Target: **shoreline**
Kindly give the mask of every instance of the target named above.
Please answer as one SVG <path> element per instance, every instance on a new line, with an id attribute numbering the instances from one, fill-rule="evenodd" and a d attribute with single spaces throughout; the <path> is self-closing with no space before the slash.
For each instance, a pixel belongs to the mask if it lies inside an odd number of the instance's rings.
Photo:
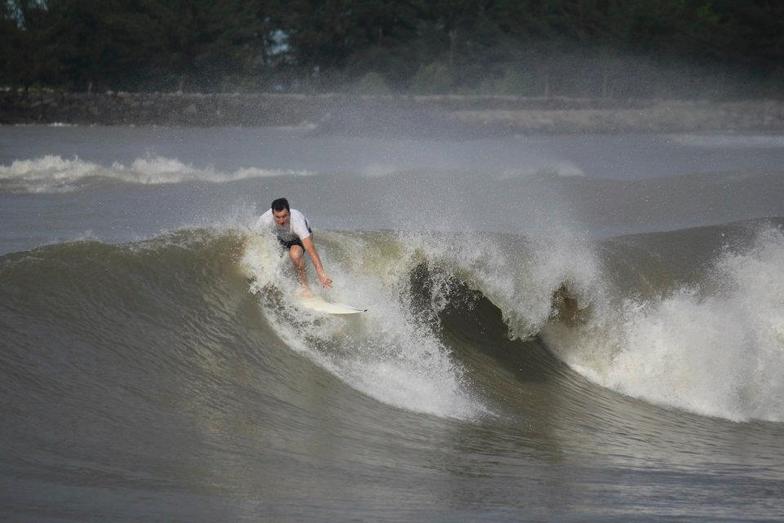
<path id="1" fill-rule="evenodd" d="M 250 94 L 146 93 L 111 92 L 101 93 L 76 93 L 48 90 L 9 90 L 0 91 L 0 125 L 35 124 L 113 125 L 211 127 L 231 126 L 248 127 L 305 127 L 314 133 L 337 134 L 372 134 L 480 137 L 505 134 L 657 133 L 674 132 L 746 132 L 775 133 L 784 132 L 784 101 L 774 100 L 713 101 L 659 100 L 626 100 L 450 95 L 415 96 L 411 95 L 289 94 L 264 93 Z"/>

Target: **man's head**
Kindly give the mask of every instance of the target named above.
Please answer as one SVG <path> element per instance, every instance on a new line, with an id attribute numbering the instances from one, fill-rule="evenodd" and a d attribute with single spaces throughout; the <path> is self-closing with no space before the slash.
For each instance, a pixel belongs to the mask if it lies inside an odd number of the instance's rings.
<path id="1" fill-rule="evenodd" d="M 272 212 L 275 223 L 279 226 L 284 226 L 288 223 L 290 216 L 290 209 L 289 204 L 286 198 L 278 198 L 272 202 L 271 207 Z"/>

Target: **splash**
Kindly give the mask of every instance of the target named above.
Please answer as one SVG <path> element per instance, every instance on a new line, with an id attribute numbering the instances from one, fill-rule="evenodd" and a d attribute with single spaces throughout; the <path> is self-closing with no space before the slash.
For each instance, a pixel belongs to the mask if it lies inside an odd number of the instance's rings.
<path id="1" fill-rule="evenodd" d="M 593 381 L 622 393 L 661 405 L 737 421 L 753 420 L 784 421 L 784 409 L 780 400 L 784 392 L 784 297 L 784 235 L 781 230 L 768 228 L 760 232 L 752 247 L 743 252 L 725 251 L 715 262 L 706 280 L 700 285 L 683 287 L 657 299 L 644 300 L 627 298 L 616 309 L 608 308 L 576 333 L 555 325 L 545 330 L 545 339 L 567 363 Z"/>
<path id="2" fill-rule="evenodd" d="M 298 309 L 289 298 L 298 290 L 285 254 L 280 253 L 275 241 L 263 236 L 254 236 L 248 242 L 241 263 L 243 269 L 253 280 L 251 291 L 257 294 L 265 318 L 289 347 L 301 353 L 357 390 L 379 401 L 399 408 L 446 418 L 473 419 L 488 411 L 471 391 L 463 369 L 454 361 L 447 349 L 428 325 L 418 320 L 412 310 L 407 288 L 410 268 L 416 261 L 412 251 L 406 252 L 397 245 L 379 245 L 354 236 L 321 233 L 325 242 L 320 254 L 336 285 L 327 297 L 335 301 L 346 301 L 369 309 L 358 318 L 324 317 Z M 377 265 L 378 249 L 395 251 L 398 257 L 385 259 L 385 263 Z M 365 257 L 357 258 L 351 253 L 364 253 Z"/>

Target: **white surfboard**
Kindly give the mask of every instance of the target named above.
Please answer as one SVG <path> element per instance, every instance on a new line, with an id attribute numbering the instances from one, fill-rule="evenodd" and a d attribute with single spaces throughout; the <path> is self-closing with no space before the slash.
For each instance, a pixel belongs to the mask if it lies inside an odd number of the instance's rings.
<path id="1" fill-rule="evenodd" d="M 319 296 L 312 296 L 310 297 L 299 297 L 295 298 L 295 302 L 299 307 L 316 312 L 340 315 L 347 315 L 358 314 L 366 311 L 366 309 L 359 309 L 349 305 L 338 303 L 332 303 L 325 300 Z"/>

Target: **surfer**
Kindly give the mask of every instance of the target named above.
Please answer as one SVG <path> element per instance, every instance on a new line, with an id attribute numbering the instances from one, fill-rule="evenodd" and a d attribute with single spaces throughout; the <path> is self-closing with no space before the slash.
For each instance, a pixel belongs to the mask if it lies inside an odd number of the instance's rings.
<path id="1" fill-rule="evenodd" d="M 326 288 L 331 288 L 332 282 L 325 271 L 312 239 L 312 231 L 304 214 L 296 209 L 291 209 L 286 198 L 280 198 L 273 201 L 270 209 L 261 215 L 257 223 L 258 228 L 274 228 L 278 240 L 283 248 L 287 250 L 296 272 L 298 280 L 305 295 L 310 294 L 305 267 L 304 253 L 307 252 L 315 269 L 321 285 Z"/>

